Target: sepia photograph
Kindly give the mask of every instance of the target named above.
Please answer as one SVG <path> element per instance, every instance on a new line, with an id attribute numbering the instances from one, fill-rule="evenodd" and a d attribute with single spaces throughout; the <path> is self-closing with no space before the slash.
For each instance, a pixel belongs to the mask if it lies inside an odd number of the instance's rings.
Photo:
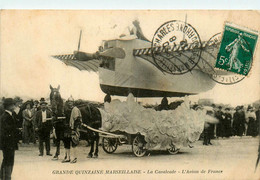
<path id="1" fill-rule="evenodd" d="M 256 180 L 260 179 L 260 52 L 259 42 L 260 22 L 260 12 L 256 10 L 0 10 L 0 146 L 1 180 L 86 179 L 195 179 Z"/>

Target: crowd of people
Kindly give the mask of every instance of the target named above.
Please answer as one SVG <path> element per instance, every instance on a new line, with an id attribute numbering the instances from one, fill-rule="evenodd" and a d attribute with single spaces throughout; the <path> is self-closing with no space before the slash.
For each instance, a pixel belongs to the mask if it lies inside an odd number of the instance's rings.
<path id="1" fill-rule="evenodd" d="M 203 140 L 203 145 L 212 145 L 209 139 L 228 138 L 234 136 L 250 136 L 255 137 L 259 135 L 260 131 L 259 125 L 260 117 L 260 105 L 258 105 L 256 110 L 253 106 L 249 105 L 247 107 L 243 106 L 238 106 L 234 108 L 234 109 L 230 107 L 218 106 L 214 104 L 208 105 L 201 105 L 195 104 L 190 107 L 195 110 L 202 109 L 206 109 L 206 114 L 213 117 L 219 121 L 213 123 L 205 122 L 205 127 L 201 137 L 204 141 Z M 165 96 L 157 107 L 151 106 L 147 106 L 147 108 L 153 108 L 158 111 L 165 110 L 173 110 L 177 108 L 181 104 L 185 101 L 181 100 L 169 103 L 167 98 Z"/>
<path id="2" fill-rule="evenodd" d="M 14 156 L 15 152 L 18 148 L 19 141 L 22 140 L 22 143 L 27 144 L 32 143 L 36 144 L 36 136 L 39 143 L 39 156 L 44 156 L 44 143 L 47 156 L 53 156 L 50 152 L 50 135 L 53 130 L 55 134 L 54 125 L 58 119 L 53 116 L 52 108 L 47 103 L 43 97 L 40 101 L 36 100 L 34 101 L 30 100 L 23 103 L 22 99 L 17 97 L 15 98 L 3 98 L 0 105 L 0 148 L 3 153 L 3 159 L 1 167 L 0 179 L 11 179 L 14 161 Z M 77 157 L 76 148 L 79 142 L 79 128 L 82 118 L 79 109 L 74 104 L 74 100 L 71 96 L 67 102 L 67 107 L 64 113 L 63 131 L 59 131 L 55 136 L 63 140 L 65 149 L 65 157 L 62 163 L 68 162 L 73 163 L 77 163 Z M 57 148 L 53 160 L 58 160 L 59 148 Z"/>
<path id="3" fill-rule="evenodd" d="M 64 108 L 63 119 L 61 120 L 54 116 L 55 111 L 49 102 L 49 105 L 43 97 L 39 100 L 31 100 L 24 102 L 21 98 L 17 97 L 15 98 L 3 98 L 0 102 L 0 148 L 3 152 L 3 160 L 1 168 L 1 178 L 6 177 L 11 177 L 14 160 L 14 152 L 18 148 L 17 144 L 22 143 L 26 145 L 30 143 L 36 144 L 37 139 L 39 143 L 39 156 L 44 156 L 44 143 L 47 156 L 51 156 L 50 135 L 52 131 L 57 141 L 57 147 L 53 160 L 58 160 L 58 156 L 60 155 L 60 141 L 63 140 L 65 151 L 65 157 L 61 163 L 77 163 L 77 146 L 79 143 L 79 128 L 82 122 L 82 116 L 80 111 L 75 104 L 74 100 L 71 96 L 66 102 L 66 108 Z M 218 120 L 218 123 L 205 123 L 204 131 L 202 135 L 204 139 L 203 145 L 212 145 L 210 140 L 214 138 L 227 138 L 231 136 L 249 136 L 256 137 L 259 133 L 260 106 L 257 110 L 250 106 L 246 107 L 242 106 L 238 106 L 233 110 L 228 107 L 225 108 L 212 104 L 210 109 L 206 110 L 208 115 L 214 117 Z M 177 101 L 169 104 L 167 99 L 165 96 L 159 106 L 155 107 L 155 110 L 172 110 L 177 108 L 184 101 Z M 191 107 L 195 110 L 203 109 L 203 106 L 195 105 Z M 111 96 L 106 96 L 104 100 L 106 102 L 111 102 Z M 87 157 L 93 157 L 93 151 Z M 98 156 L 96 151 L 94 157 Z M 60 126 L 60 122 L 64 123 Z"/>
<path id="4" fill-rule="evenodd" d="M 217 138 L 228 138 L 232 136 L 250 136 L 255 137 L 259 135 L 259 128 L 260 108 L 258 105 L 258 109 L 254 109 L 253 107 L 249 105 L 245 110 L 245 106 L 238 106 L 235 108 L 235 112 L 231 112 L 231 108 L 227 107 L 223 110 L 222 106 L 218 106 L 218 107 L 214 104 L 212 104 L 212 110 L 208 110 L 207 113 L 218 120 L 218 123 L 215 124 L 211 123 L 207 123 L 206 122 L 203 137 L 204 135 L 204 140 L 203 144 L 206 145 L 211 145 L 210 139 Z"/>
<path id="5" fill-rule="evenodd" d="M 33 143 L 35 144 L 38 137 L 35 132 L 36 126 L 36 114 L 41 108 L 42 104 L 46 102 L 44 98 L 41 98 L 40 101 L 36 100 L 29 100 L 25 102 L 19 97 L 15 97 L 13 100 L 14 104 L 14 109 L 12 114 L 16 120 L 16 125 L 18 129 L 18 140 L 22 140 L 22 143 L 26 144 Z M 5 98 L 3 98 L 1 103 L 0 104 L 0 115 L 4 113 L 4 108 L 3 104 L 5 100 Z"/>

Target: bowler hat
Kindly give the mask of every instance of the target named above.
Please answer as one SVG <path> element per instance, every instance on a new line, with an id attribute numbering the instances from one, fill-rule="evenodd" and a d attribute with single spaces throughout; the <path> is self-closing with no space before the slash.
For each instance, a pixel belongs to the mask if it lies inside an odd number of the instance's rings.
<path id="1" fill-rule="evenodd" d="M 45 101 L 45 98 L 42 97 L 40 100 L 40 102 L 43 101 Z"/>
<path id="2" fill-rule="evenodd" d="M 44 100 L 46 99 L 42 97 L 40 100 L 40 105 L 44 104 L 47 105 L 48 103 Z"/>
<path id="3" fill-rule="evenodd" d="M 15 101 L 11 98 L 5 98 L 3 104 L 4 108 L 6 108 L 11 105 L 14 105 L 15 103 Z"/>

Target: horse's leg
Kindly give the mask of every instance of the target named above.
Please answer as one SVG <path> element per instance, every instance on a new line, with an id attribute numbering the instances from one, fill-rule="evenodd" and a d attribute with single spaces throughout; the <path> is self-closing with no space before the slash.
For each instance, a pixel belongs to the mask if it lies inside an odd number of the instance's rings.
<path id="1" fill-rule="evenodd" d="M 90 151 L 88 155 L 89 158 L 92 158 L 94 150 L 94 141 L 92 138 L 90 141 L 90 147 L 91 145 Z"/>
<path id="2" fill-rule="evenodd" d="M 57 137 L 56 142 L 56 152 L 55 156 L 57 156 L 57 158 L 60 154 L 60 140 L 61 142 L 60 133 L 62 133 L 58 130 L 56 134 Z"/>
<path id="3" fill-rule="evenodd" d="M 98 156 L 99 148 L 98 150 L 99 144 L 99 135 L 98 132 L 95 139 L 96 145 L 95 153 L 94 153 L 97 158 Z"/>
<path id="4" fill-rule="evenodd" d="M 61 129 L 60 131 L 57 127 L 55 134 L 56 132 L 56 144 L 55 142 L 56 146 L 56 152 L 53 158 L 53 160 L 58 160 L 58 156 L 60 155 L 60 148 L 61 134 Z"/>
<path id="5" fill-rule="evenodd" d="M 91 145 L 90 151 L 88 155 L 89 158 L 92 158 L 94 150 L 94 140 L 95 140 L 92 133 L 94 132 L 90 131 L 89 130 L 88 139 L 89 137 L 90 147 Z"/>

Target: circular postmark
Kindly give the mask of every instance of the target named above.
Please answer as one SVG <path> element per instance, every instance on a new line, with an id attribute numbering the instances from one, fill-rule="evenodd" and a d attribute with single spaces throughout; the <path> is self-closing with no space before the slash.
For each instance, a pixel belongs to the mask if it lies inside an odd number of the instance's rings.
<path id="1" fill-rule="evenodd" d="M 155 33 L 152 40 L 152 46 L 151 48 L 152 52 L 152 56 L 157 67 L 162 71 L 170 74 L 177 75 L 183 74 L 191 71 L 198 63 L 200 59 L 201 53 L 201 48 L 198 47 L 202 44 L 201 43 L 200 37 L 194 27 L 187 23 L 179 20 L 173 20 L 165 23 L 158 28 Z"/>
<path id="2" fill-rule="evenodd" d="M 207 41 L 206 48 L 203 48 L 200 62 L 197 66 L 204 72 L 208 74 L 211 78 L 213 80 L 218 83 L 225 85 L 231 85 L 237 83 L 241 81 L 245 78 L 245 76 L 232 72 L 223 70 L 216 68 L 215 67 L 216 62 L 220 45 L 221 43 L 221 33 L 218 33 L 214 35 Z"/>

